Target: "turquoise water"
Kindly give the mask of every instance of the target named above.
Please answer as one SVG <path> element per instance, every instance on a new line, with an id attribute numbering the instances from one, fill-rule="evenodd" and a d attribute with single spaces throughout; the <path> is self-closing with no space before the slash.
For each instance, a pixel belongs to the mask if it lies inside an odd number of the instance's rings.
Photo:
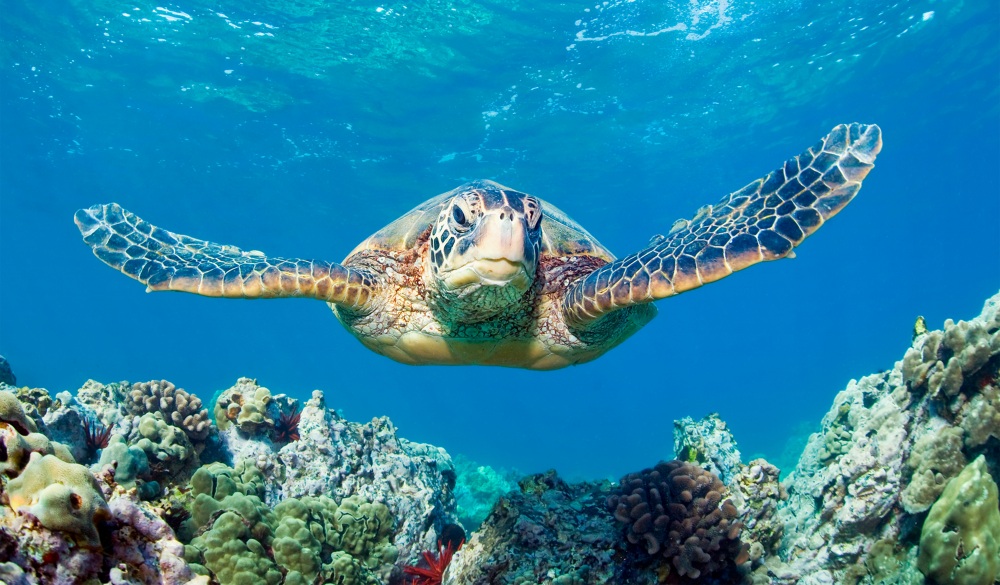
<path id="1" fill-rule="evenodd" d="M 672 420 L 718 412 L 731 426 L 744 454 L 781 459 L 788 443 L 817 424 L 847 380 L 890 367 L 904 352 L 917 314 L 938 328 L 945 318 L 971 318 L 1000 283 L 1000 3 L 981 1 L 757 2 L 706 1 L 575 3 L 470 2 L 354 3 L 308 1 L 123 3 L 106 1 L 7 3 L 0 17 L 0 347 L 22 384 L 63 391 L 86 381 L 168 379 L 206 399 L 246 375 L 275 391 L 305 397 L 317 387 L 353 421 L 387 414 L 408 439 L 437 444 L 480 462 L 530 472 L 555 467 L 570 478 L 617 476 L 670 457 Z M 71 217 L 77 208 L 113 200 L 166 229 L 280 256 L 339 260 L 361 240 L 421 201 L 473 178 L 492 179 L 551 201 L 576 219 L 620 257 L 638 249 L 676 220 L 755 179 L 815 142 L 839 122 L 879 123 L 885 146 L 857 201 L 797 250 L 798 259 L 757 266 L 712 285 L 659 303 L 660 317 L 620 347 L 591 364 L 548 373 L 489 368 L 406 367 L 368 352 L 317 301 L 226 301 L 179 294 L 146 295 L 142 286 L 103 266 L 81 242 Z"/>

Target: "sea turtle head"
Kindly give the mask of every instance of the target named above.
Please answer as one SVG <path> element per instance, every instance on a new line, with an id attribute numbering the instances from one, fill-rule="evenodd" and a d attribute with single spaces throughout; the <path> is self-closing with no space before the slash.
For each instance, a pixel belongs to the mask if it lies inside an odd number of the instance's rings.
<path id="1" fill-rule="evenodd" d="M 495 315 L 518 301 L 531 286 L 535 277 L 540 254 L 542 207 L 537 198 L 488 181 L 480 181 L 459 187 L 443 206 L 430 234 L 428 256 L 435 287 L 447 310 L 456 314 L 458 320 L 469 322 L 482 320 Z"/>

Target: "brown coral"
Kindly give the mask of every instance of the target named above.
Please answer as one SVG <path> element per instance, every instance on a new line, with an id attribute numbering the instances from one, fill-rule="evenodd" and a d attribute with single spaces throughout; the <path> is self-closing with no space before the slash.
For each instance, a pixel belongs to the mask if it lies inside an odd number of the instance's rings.
<path id="1" fill-rule="evenodd" d="M 690 580 L 706 575 L 721 575 L 734 570 L 736 565 L 747 560 L 747 547 L 740 542 L 742 524 L 736 520 L 737 510 L 730 500 L 721 501 L 726 488 L 715 475 L 695 465 L 674 460 L 659 463 L 653 468 L 626 475 L 620 482 L 620 493 L 609 497 L 607 503 L 615 518 L 626 525 L 625 535 L 632 545 L 636 545 L 651 557 L 660 556 L 670 561 L 678 576 Z"/>
<path id="2" fill-rule="evenodd" d="M 126 393 L 125 409 L 131 414 L 138 415 L 149 413 L 161 412 L 169 423 L 184 430 L 190 440 L 196 444 L 205 440 L 212 429 L 207 409 L 203 408 L 201 400 L 196 396 L 176 387 L 167 380 L 133 383 Z"/>
<path id="3" fill-rule="evenodd" d="M 902 369 L 904 380 L 913 389 L 926 389 L 933 398 L 944 403 L 952 403 L 950 409 L 953 414 L 964 400 L 957 400 L 958 404 L 953 404 L 966 379 L 972 377 L 994 356 L 1000 354 L 1000 311 L 990 323 L 945 320 L 944 331 L 933 331 L 914 341 L 913 346 L 905 353 Z"/>

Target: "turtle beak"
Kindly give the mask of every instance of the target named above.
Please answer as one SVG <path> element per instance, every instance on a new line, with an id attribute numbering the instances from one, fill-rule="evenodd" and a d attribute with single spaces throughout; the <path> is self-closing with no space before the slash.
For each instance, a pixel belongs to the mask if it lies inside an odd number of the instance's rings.
<path id="1" fill-rule="evenodd" d="M 528 236 L 526 222 L 522 216 L 514 214 L 511 209 L 505 207 L 486 214 L 482 219 L 477 236 L 477 251 L 476 258 L 472 263 L 474 270 L 482 276 L 485 282 L 503 284 L 514 284 L 520 289 L 526 290 L 535 273 L 535 262 L 532 244 Z"/>
<path id="2" fill-rule="evenodd" d="M 457 289 L 475 283 L 496 287 L 512 286 L 521 293 L 527 291 L 535 275 L 536 262 L 534 248 L 528 236 L 527 226 L 523 217 L 514 213 L 509 208 L 505 207 L 499 210 L 493 210 L 483 215 L 476 229 L 474 257 L 462 268 L 454 271 L 443 280 L 449 289 Z"/>

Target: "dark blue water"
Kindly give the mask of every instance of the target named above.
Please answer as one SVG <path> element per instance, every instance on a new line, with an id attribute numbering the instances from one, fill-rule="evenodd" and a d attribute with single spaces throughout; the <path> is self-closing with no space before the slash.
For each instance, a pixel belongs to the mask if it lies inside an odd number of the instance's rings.
<path id="1" fill-rule="evenodd" d="M 406 438 L 436 444 L 484 463 L 535 471 L 554 466 L 569 477 L 618 475 L 671 456 L 672 420 L 717 411 L 731 426 L 744 453 L 787 462 L 787 443 L 812 429 L 849 379 L 891 367 L 906 349 L 917 314 L 938 328 L 946 317 L 971 318 L 1000 283 L 1000 3 L 980 1 L 660 2 L 559 3 L 437 1 L 408 4 L 363 2 L 101 2 L 6 3 L 0 19 L 0 346 L 22 383 L 56 391 L 77 388 L 88 378 L 105 381 L 165 378 L 206 398 L 246 375 L 275 391 L 304 397 L 317 387 L 354 421 L 388 414 Z M 626 343 L 592 364 L 546 373 L 490 368 L 406 367 L 366 351 L 316 300 L 236 301 L 153 293 L 100 263 L 81 242 L 71 217 L 77 208 L 114 200 L 166 229 L 274 255 L 340 260 L 358 241 L 425 199 L 473 178 L 490 178 L 554 202 L 620 256 L 638 249 L 676 220 L 755 179 L 813 143 L 839 122 L 879 123 L 884 133 L 884 149 L 857 200 L 798 250 L 798 259 L 759 266 L 659 304 L 660 317 Z"/>

